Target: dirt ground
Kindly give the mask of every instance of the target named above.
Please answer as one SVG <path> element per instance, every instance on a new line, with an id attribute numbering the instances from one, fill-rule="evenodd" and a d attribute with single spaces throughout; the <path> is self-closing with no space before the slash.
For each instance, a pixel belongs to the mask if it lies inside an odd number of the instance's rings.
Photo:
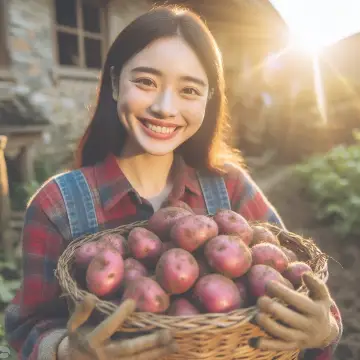
<path id="1" fill-rule="evenodd" d="M 337 261 L 329 259 L 329 266 L 330 276 L 328 286 L 342 313 L 344 328 L 343 337 L 334 357 L 337 360 L 360 360 L 360 302 L 356 301 L 360 293 L 360 273 L 359 269 L 360 253 L 360 239 L 352 239 L 343 243 L 333 232 L 328 225 L 321 225 L 316 221 L 311 204 L 305 195 L 302 184 L 291 173 L 281 180 L 273 181 L 271 186 L 265 186 L 273 178 L 277 168 L 273 167 L 266 171 L 254 172 L 253 176 L 258 182 L 283 219 L 286 226 L 289 230 L 298 234 L 313 238 L 322 250 Z"/>

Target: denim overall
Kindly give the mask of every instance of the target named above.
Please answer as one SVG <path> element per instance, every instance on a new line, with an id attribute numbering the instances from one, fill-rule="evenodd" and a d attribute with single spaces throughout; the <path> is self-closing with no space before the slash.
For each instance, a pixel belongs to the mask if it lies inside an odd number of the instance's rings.
<path id="1" fill-rule="evenodd" d="M 55 179 L 59 187 L 66 206 L 72 237 L 74 239 L 86 234 L 92 234 L 98 232 L 98 222 L 96 217 L 96 213 L 93 200 L 89 186 L 83 173 L 79 170 L 76 170 L 62 175 Z M 197 172 L 198 179 L 202 190 L 208 214 L 215 214 L 218 209 L 231 209 L 229 198 L 224 180 L 221 176 L 210 174 L 206 172 Z"/>

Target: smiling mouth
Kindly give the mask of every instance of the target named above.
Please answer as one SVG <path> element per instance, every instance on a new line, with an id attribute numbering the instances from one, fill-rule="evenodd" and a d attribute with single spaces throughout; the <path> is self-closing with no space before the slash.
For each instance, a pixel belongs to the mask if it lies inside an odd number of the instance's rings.
<path id="1" fill-rule="evenodd" d="M 163 126 L 155 124 L 154 123 L 142 118 L 139 118 L 139 120 L 145 127 L 154 132 L 159 134 L 163 134 L 168 135 L 174 133 L 178 128 L 179 130 L 180 126 L 173 126 L 175 125 L 167 126 Z"/>

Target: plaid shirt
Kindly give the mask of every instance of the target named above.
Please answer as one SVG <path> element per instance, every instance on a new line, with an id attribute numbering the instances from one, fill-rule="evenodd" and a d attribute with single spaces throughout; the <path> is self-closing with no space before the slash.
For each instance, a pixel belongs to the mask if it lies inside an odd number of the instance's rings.
<path id="1" fill-rule="evenodd" d="M 6 310 L 5 327 L 9 344 L 19 353 L 19 359 L 33 360 L 40 359 L 45 360 L 56 359 L 57 347 L 66 332 L 66 324 L 69 314 L 65 299 L 60 297 L 61 290 L 54 274 L 59 257 L 72 239 L 66 209 L 59 188 L 51 178 L 35 195 L 27 208 L 23 232 L 23 279 L 21 288 Z M 136 221 L 148 219 L 154 212 L 150 203 L 140 197 L 127 180 L 118 165 L 114 156 L 110 155 L 104 162 L 92 167 L 82 168 L 92 193 L 100 231 Z M 283 226 L 279 217 L 257 186 L 245 172 L 237 169 L 231 169 L 225 177 L 226 184 L 232 208 L 249 220 L 256 220 L 272 222 Z M 173 188 L 168 200 L 182 200 L 192 207 L 196 213 L 206 214 L 204 199 L 194 169 L 189 167 L 179 158 L 175 163 L 174 169 L 175 173 Z M 330 360 L 333 349 L 329 348 L 317 352 L 311 359 L 322 360 Z M 333 313 L 341 328 L 341 321 L 338 309 L 334 304 Z"/>

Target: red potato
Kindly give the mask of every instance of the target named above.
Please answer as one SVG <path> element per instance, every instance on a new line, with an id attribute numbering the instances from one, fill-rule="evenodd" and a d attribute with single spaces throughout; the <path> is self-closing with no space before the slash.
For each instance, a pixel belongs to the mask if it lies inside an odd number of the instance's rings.
<path id="1" fill-rule="evenodd" d="M 302 282 L 302 275 L 307 272 L 312 272 L 312 271 L 311 267 L 307 264 L 306 263 L 297 261 L 297 262 L 290 263 L 286 270 L 284 271 L 282 275 L 292 283 L 295 288 L 297 288 L 301 286 Z"/>
<path id="2" fill-rule="evenodd" d="M 142 260 L 152 264 L 156 262 L 159 258 L 162 252 L 162 248 L 163 244 L 158 236 L 153 233 L 145 228 L 141 227 L 134 227 L 130 232 L 128 236 L 128 244 L 129 250 L 131 254 L 134 258 L 138 260 Z"/>
<path id="3" fill-rule="evenodd" d="M 239 292 L 240 296 L 240 303 L 239 307 L 242 308 L 248 307 L 247 306 L 249 302 L 249 298 L 248 287 L 247 282 L 245 277 L 240 277 L 242 278 L 235 279 L 234 282 Z"/>
<path id="4" fill-rule="evenodd" d="M 285 247 L 281 247 L 282 251 L 284 252 L 287 257 L 289 261 L 290 262 L 294 262 L 298 261 L 297 255 L 291 250 Z"/>
<path id="5" fill-rule="evenodd" d="M 269 243 L 260 243 L 255 245 L 251 248 L 252 258 L 252 265 L 256 265 L 260 264 L 267 265 L 272 267 L 281 273 L 287 268 L 289 262 L 287 257 L 283 251 L 277 246 L 273 244 Z"/>
<path id="6" fill-rule="evenodd" d="M 257 298 L 262 296 L 266 294 L 266 286 L 269 281 L 278 281 L 284 284 L 288 284 L 287 283 L 282 275 L 278 271 L 271 267 L 263 264 L 260 264 L 252 266 L 247 274 L 247 277 L 249 285 L 249 290 L 252 296 Z"/>
<path id="7" fill-rule="evenodd" d="M 149 274 L 145 266 L 137 260 L 133 258 L 127 258 L 124 262 L 124 276 L 123 280 L 125 284 L 126 284 L 140 277 L 145 277 Z"/>
<path id="8" fill-rule="evenodd" d="M 253 231 L 252 227 L 248 224 L 247 220 L 239 214 L 231 210 L 224 209 L 219 211 L 215 214 L 214 219 L 218 226 L 220 234 L 231 235 L 236 235 L 240 237 L 243 242 L 247 245 L 251 243 L 253 236 Z"/>
<path id="9" fill-rule="evenodd" d="M 88 265 L 94 257 L 98 254 L 101 249 L 99 246 L 98 242 L 90 242 L 82 245 L 75 250 L 75 262 L 78 266 L 83 267 L 87 267 Z"/>
<path id="10" fill-rule="evenodd" d="M 170 240 L 170 230 L 177 220 L 185 216 L 193 215 L 193 212 L 190 211 L 183 208 L 173 207 L 168 207 L 164 208 L 161 208 L 152 215 L 148 221 L 147 228 L 154 233 L 159 236 L 161 240 L 165 242 Z"/>
<path id="11" fill-rule="evenodd" d="M 124 273 L 124 264 L 122 256 L 116 249 L 110 247 L 104 249 L 91 260 L 86 273 L 86 281 L 89 291 L 98 296 L 102 297 L 107 296 L 115 292 L 120 287 Z"/>
<path id="12" fill-rule="evenodd" d="M 102 250 L 107 247 L 112 247 L 119 251 L 123 258 L 127 255 L 127 250 L 126 239 L 122 235 L 116 234 L 107 234 L 102 236 L 99 240 L 92 242 L 86 243 L 76 249 L 75 254 L 75 263 L 80 266 L 84 266 L 84 267 L 88 266 L 91 260 Z"/>
<path id="13" fill-rule="evenodd" d="M 241 301 L 239 292 L 234 282 L 231 280 L 219 274 L 208 274 L 199 279 L 195 285 L 193 293 L 195 299 L 207 313 L 225 313 L 239 308 Z"/>
<path id="14" fill-rule="evenodd" d="M 250 267 L 252 262 L 251 251 L 241 239 L 240 237 L 232 235 L 220 235 L 215 237 L 207 242 L 204 248 L 205 257 L 209 265 L 218 272 L 223 275 L 230 278 L 236 278 L 241 276 L 247 272 Z"/>
<path id="15" fill-rule="evenodd" d="M 99 246 L 101 249 L 111 246 L 118 250 L 124 259 L 127 255 L 128 251 L 127 247 L 127 243 L 126 239 L 122 235 L 113 233 L 115 234 L 106 234 L 104 235 L 98 240 Z"/>
<path id="16" fill-rule="evenodd" d="M 183 249 L 177 248 L 169 250 L 162 255 L 157 264 L 155 272 L 157 282 L 170 294 L 181 294 L 186 292 L 193 286 L 199 275 L 199 267 L 193 255 Z"/>
<path id="17" fill-rule="evenodd" d="M 253 230 L 253 239 L 251 243 L 252 246 L 257 244 L 264 243 L 270 243 L 275 245 L 280 246 L 280 243 L 276 236 L 268 229 L 264 227 L 259 225 L 252 226 Z"/>
<path id="18" fill-rule="evenodd" d="M 170 298 L 157 282 L 147 277 L 140 277 L 133 281 L 128 284 L 125 289 L 122 300 L 123 301 L 127 299 L 133 299 L 136 303 L 136 310 L 142 312 L 160 313 L 164 313 L 168 308 L 170 304 Z"/>
<path id="19" fill-rule="evenodd" d="M 214 220 L 204 215 L 193 215 L 184 217 L 176 221 L 170 232 L 170 238 L 176 245 L 185 250 L 192 252 L 199 248 L 201 246 L 208 240 L 218 235 L 218 226 Z"/>
<path id="20" fill-rule="evenodd" d="M 175 316 L 191 316 L 195 315 L 200 314 L 200 312 L 194 305 L 190 303 L 190 301 L 185 298 L 178 298 L 173 301 L 170 306 L 168 310 L 168 315 Z"/>

